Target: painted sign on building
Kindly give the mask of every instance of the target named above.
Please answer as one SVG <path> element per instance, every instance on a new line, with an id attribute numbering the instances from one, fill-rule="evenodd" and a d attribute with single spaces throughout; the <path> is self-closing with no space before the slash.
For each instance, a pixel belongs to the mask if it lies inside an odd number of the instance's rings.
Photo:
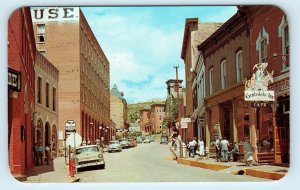
<path id="1" fill-rule="evenodd" d="M 32 21 L 35 22 L 47 22 L 54 21 L 58 22 L 71 21 L 79 21 L 79 7 L 36 7 L 36 9 L 34 6 L 31 10 Z"/>
<path id="2" fill-rule="evenodd" d="M 250 80 L 244 80 L 245 87 L 244 96 L 244 100 L 247 101 L 273 101 L 275 100 L 274 95 L 274 91 L 270 90 L 268 90 L 268 87 L 269 83 L 273 83 L 273 70 L 270 74 L 266 69 L 269 63 L 257 63 L 253 68 L 253 70 L 257 70 L 253 74 Z"/>

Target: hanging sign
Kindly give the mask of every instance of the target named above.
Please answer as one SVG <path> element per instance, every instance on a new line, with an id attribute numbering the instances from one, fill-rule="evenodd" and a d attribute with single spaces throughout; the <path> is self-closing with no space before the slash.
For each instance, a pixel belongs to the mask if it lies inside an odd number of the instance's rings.
<path id="1" fill-rule="evenodd" d="M 255 72 L 249 80 L 245 79 L 244 82 L 245 85 L 244 98 L 245 101 L 273 101 L 275 100 L 274 91 L 270 90 L 268 90 L 268 87 L 269 83 L 273 83 L 273 70 L 270 74 L 266 69 L 269 63 L 257 63 L 253 68 L 253 70 L 257 69 L 256 70 Z"/>

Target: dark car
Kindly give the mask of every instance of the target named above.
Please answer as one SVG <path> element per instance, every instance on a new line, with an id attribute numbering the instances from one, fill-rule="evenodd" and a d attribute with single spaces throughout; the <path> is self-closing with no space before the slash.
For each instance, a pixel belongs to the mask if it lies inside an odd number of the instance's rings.
<path id="1" fill-rule="evenodd" d="M 132 139 L 128 139 L 130 147 L 134 147 L 138 145 L 137 144 L 136 140 Z"/>

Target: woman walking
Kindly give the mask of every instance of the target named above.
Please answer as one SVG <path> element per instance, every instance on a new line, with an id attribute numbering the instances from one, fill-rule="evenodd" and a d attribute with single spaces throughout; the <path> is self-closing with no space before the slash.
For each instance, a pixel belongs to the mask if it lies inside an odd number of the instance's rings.
<path id="1" fill-rule="evenodd" d="M 201 139 L 198 141 L 199 150 L 199 154 L 201 160 L 204 155 L 205 157 L 205 148 L 203 138 L 199 138 Z"/>

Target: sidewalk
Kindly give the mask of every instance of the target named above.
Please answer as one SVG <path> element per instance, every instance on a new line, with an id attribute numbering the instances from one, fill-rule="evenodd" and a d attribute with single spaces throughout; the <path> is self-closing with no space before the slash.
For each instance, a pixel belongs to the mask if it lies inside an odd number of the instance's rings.
<path id="1" fill-rule="evenodd" d="M 218 162 L 211 158 L 208 159 L 204 158 L 200 159 L 197 155 L 195 158 L 179 158 L 178 155 L 178 151 L 174 151 L 170 145 L 169 143 L 169 147 L 174 156 L 177 160 L 177 164 L 181 164 L 208 169 L 223 172 L 230 173 L 234 175 L 249 175 L 255 177 L 270 179 L 274 180 L 278 180 L 284 177 L 288 170 L 288 167 L 275 166 L 271 165 L 263 165 L 251 166 L 247 166 L 243 163 L 237 162 Z"/>
<path id="2" fill-rule="evenodd" d="M 63 157 L 58 157 L 49 163 L 49 165 L 37 166 L 35 166 L 28 171 L 26 175 L 27 175 L 27 180 L 23 182 L 28 183 L 68 183 L 73 182 L 73 179 L 69 176 L 68 169 L 68 165 L 65 165 L 65 158 Z"/>

